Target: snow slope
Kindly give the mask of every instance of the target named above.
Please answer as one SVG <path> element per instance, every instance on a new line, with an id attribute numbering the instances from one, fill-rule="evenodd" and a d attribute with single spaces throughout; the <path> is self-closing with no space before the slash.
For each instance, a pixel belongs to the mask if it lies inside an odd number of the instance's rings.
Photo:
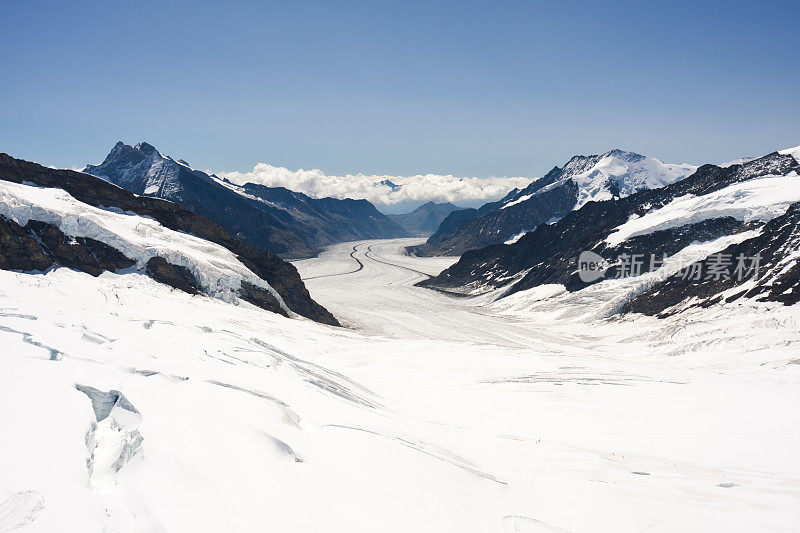
<path id="1" fill-rule="evenodd" d="M 200 284 L 206 294 L 230 302 L 237 302 L 236 292 L 244 281 L 268 290 L 276 297 L 284 310 L 289 311 L 279 295 L 270 286 L 241 263 L 232 252 L 223 247 L 197 237 L 166 228 L 152 218 L 122 212 L 118 209 L 102 209 L 80 202 L 61 189 L 45 188 L 5 181 L 0 181 L 0 214 L 24 226 L 31 219 L 56 225 L 65 235 L 73 237 L 88 237 L 98 240 L 115 248 L 137 263 L 137 268 L 143 269 L 150 258 L 158 255 L 171 263 L 188 268 Z"/>
<path id="2" fill-rule="evenodd" d="M 800 146 L 795 146 L 797 147 L 780 150 L 779 149 L 779 154 L 786 155 L 792 155 L 796 160 L 800 161 Z"/>
<path id="3" fill-rule="evenodd" d="M 615 246 L 632 237 L 721 217 L 732 217 L 745 222 L 756 220 L 766 222 L 785 213 L 792 203 L 800 201 L 800 178 L 793 172 L 785 176 L 772 176 L 736 183 L 715 192 L 700 196 L 687 195 L 675 199 L 661 208 L 652 210 L 641 217 L 634 218 L 623 224 L 606 238 L 606 242 Z"/>

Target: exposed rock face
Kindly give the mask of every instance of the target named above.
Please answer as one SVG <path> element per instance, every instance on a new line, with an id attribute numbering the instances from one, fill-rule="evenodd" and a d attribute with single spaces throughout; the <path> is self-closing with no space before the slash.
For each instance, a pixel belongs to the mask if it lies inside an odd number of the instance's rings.
<path id="1" fill-rule="evenodd" d="M 331 198 L 314 199 L 281 187 L 273 188 L 250 183 L 239 186 L 191 168 L 181 160 L 176 161 L 159 153 L 154 147 L 146 143 L 130 146 L 118 141 L 102 164 L 86 166 L 85 172 L 105 179 L 136 194 L 161 198 L 174 202 L 219 224 L 230 234 L 255 246 L 283 256 L 296 258 L 313 256 L 322 247 L 337 242 L 378 238 L 407 237 L 407 232 L 378 211 L 366 200 L 339 200 Z"/>
<path id="2" fill-rule="evenodd" d="M 74 238 L 66 236 L 56 226 L 31 219 L 24 227 L 0 215 L 0 270 L 43 271 L 57 264 L 71 268 L 96 276 L 106 270 L 113 271 L 133 266 L 136 262 L 124 256 L 117 250 L 99 241 L 88 238 Z"/>
<path id="3" fill-rule="evenodd" d="M 563 167 L 555 167 L 544 176 L 523 189 L 515 189 L 499 201 L 486 204 L 479 209 L 456 211 L 447 218 L 425 244 L 412 250 L 419 255 L 461 255 L 467 251 L 520 238 L 523 233 L 532 231 L 542 224 L 555 221 L 588 202 L 622 198 L 642 190 L 658 188 L 686 177 L 697 168 L 690 165 L 672 165 L 637 154 L 620 150 L 612 150 L 604 154 L 572 157 Z"/>
<path id="4" fill-rule="evenodd" d="M 421 286 L 461 292 L 479 292 L 507 286 L 506 295 L 544 284 L 561 284 L 573 292 L 601 280 L 585 282 L 580 279 L 577 267 L 577 258 L 582 251 L 591 250 L 611 262 L 622 254 L 645 250 L 658 256 L 674 254 L 691 243 L 709 241 L 725 235 L 731 235 L 756 227 L 757 223 L 745 223 L 730 217 L 714 218 L 633 237 L 613 246 L 605 239 L 628 220 L 644 215 L 686 195 L 703 196 L 737 183 L 765 176 L 783 176 L 800 171 L 800 164 L 789 155 L 781 155 L 776 152 L 748 162 L 723 168 L 705 164 L 689 177 L 660 189 L 645 190 L 622 199 L 588 203 L 552 224 L 540 226 L 511 245 L 494 245 L 465 253 L 457 263 L 436 277 L 420 282 Z M 793 206 L 785 215 L 775 219 L 765 225 L 760 236 L 731 247 L 726 253 L 756 253 L 763 248 L 766 264 L 764 272 L 773 272 L 776 278 L 768 283 L 760 277 L 758 288 L 751 289 L 749 294 L 777 301 L 793 302 L 799 267 L 781 262 L 799 246 L 795 221 L 800 221 L 797 207 Z M 656 314 L 692 296 L 705 299 L 731 287 L 732 281 L 708 283 L 704 280 L 695 283 L 669 279 L 640 295 L 626 306 L 625 310 Z M 787 269 L 778 275 L 778 267 Z M 614 276 L 613 266 L 608 275 Z"/>
<path id="5" fill-rule="evenodd" d="M 124 189 L 96 177 L 74 171 L 50 169 L 37 164 L 15 159 L 6 154 L 0 154 L 0 179 L 16 183 L 31 183 L 39 186 L 62 189 L 81 202 L 94 206 L 117 209 L 153 218 L 167 228 L 191 234 L 227 248 L 249 269 L 275 289 L 288 307 L 295 313 L 322 323 L 338 325 L 336 319 L 323 307 L 312 300 L 295 267 L 273 254 L 232 237 L 223 228 L 203 217 L 171 202 L 155 198 L 137 196 Z M 134 264 L 112 248 L 90 239 L 72 239 L 65 236 L 55 227 L 41 229 L 34 223 L 25 229 L 6 219 L 0 223 L 0 242 L 4 243 L 0 255 L 0 267 L 18 270 L 44 270 L 56 263 L 96 275 L 105 270 L 117 270 Z M 43 238 L 36 233 L 37 229 L 42 233 Z"/>
<path id="6" fill-rule="evenodd" d="M 0 267 L 4 270 L 28 270 L 43 271 L 49 268 L 54 262 L 53 258 L 45 253 L 40 243 L 34 236 L 33 231 L 23 227 L 13 221 L 0 216 Z"/>
<path id="7" fill-rule="evenodd" d="M 271 292 L 265 289 L 244 281 L 238 295 L 241 299 L 258 307 L 281 314 L 285 314 L 278 301 Z"/>
<path id="8" fill-rule="evenodd" d="M 448 202 L 440 203 L 428 202 L 408 213 L 387 215 L 389 218 L 401 226 L 411 235 L 415 237 L 426 237 L 431 235 L 436 231 L 443 220 L 452 212 L 461 210 L 462 209 Z"/>
<path id="9" fill-rule="evenodd" d="M 200 287 L 197 281 L 189 269 L 179 265 L 175 265 L 168 262 L 163 258 L 155 256 L 148 260 L 146 266 L 146 273 L 155 280 L 190 294 L 198 294 L 200 291 Z"/>

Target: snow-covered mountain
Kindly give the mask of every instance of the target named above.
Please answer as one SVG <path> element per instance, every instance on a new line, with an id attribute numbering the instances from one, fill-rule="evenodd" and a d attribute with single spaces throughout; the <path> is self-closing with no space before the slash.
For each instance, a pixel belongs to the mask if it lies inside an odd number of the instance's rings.
<path id="1" fill-rule="evenodd" d="M 642 190 L 659 188 L 684 178 L 694 172 L 697 167 L 686 164 L 666 164 L 657 159 L 615 149 L 600 155 L 574 156 L 562 167 L 556 167 L 524 189 L 515 189 L 500 201 L 486 204 L 480 208 L 453 214 L 428 240 L 426 244 L 415 248 L 416 253 L 423 255 L 461 255 L 464 251 L 496 243 L 513 242 L 526 232 L 531 231 L 541 224 L 554 222 L 573 210 L 578 209 L 588 202 L 623 198 Z"/>
<path id="2" fill-rule="evenodd" d="M 513 243 L 494 245 L 465 253 L 457 263 L 436 277 L 421 283 L 425 286 L 459 292 L 478 293 L 503 289 L 505 296 L 543 286 L 561 286 L 566 291 L 580 291 L 600 282 L 619 288 L 619 293 L 601 306 L 608 315 L 627 310 L 659 315 L 685 302 L 703 305 L 744 296 L 765 301 L 797 302 L 800 285 L 796 267 L 800 252 L 800 241 L 796 234 L 800 194 L 800 164 L 791 154 L 799 154 L 794 148 L 725 167 L 705 164 L 689 177 L 661 188 L 639 191 L 621 199 L 587 203 L 552 224 L 539 226 Z M 582 264 L 587 253 L 597 275 L 588 275 Z M 620 285 L 620 278 L 636 279 Z"/>
<path id="3" fill-rule="evenodd" d="M 687 164 L 666 164 L 657 159 L 630 152 L 615 149 L 601 155 L 583 156 L 575 156 L 556 174 L 548 174 L 549 178 L 536 182 L 502 204 L 501 209 L 522 203 L 531 197 L 540 194 L 571 181 L 577 186 L 578 197 L 574 209 L 578 209 L 589 201 L 600 201 L 618 198 L 623 198 L 641 190 L 659 188 L 679 180 L 693 173 L 698 167 Z"/>
<path id="4" fill-rule="evenodd" d="M 337 324 L 336 318 L 311 299 L 295 268 L 278 257 L 233 238 L 216 224 L 171 202 L 138 196 L 93 176 L 66 170 L 53 170 L 0 153 L 0 269 L 43 272 L 57 266 L 65 266 L 96 276 L 106 271 L 144 275 L 191 294 L 202 294 L 231 303 L 248 302 L 264 309 L 289 316 L 297 314 L 329 324 Z"/>
<path id="5" fill-rule="evenodd" d="M 272 188 L 250 183 L 239 186 L 192 168 L 184 161 L 163 155 L 153 146 L 145 142 L 130 146 L 119 141 L 100 165 L 88 165 L 84 172 L 103 178 L 136 194 L 156 197 L 170 200 L 219 224 L 232 234 L 254 245 L 288 257 L 305 257 L 314 255 L 321 247 L 337 242 L 373 238 L 406 237 L 408 233 L 380 212 L 366 200 L 339 199 L 328 198 L 316 199 L 282 188 Z"/>

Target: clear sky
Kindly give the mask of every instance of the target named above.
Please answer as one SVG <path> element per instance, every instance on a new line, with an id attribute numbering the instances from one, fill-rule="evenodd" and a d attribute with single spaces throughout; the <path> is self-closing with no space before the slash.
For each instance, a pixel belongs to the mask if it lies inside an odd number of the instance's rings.
<path id="1" fill-rule="evenodd" d="M 599 153 L 618 146 L 676 163 L 717 162 L 800 144 L 800 2 L 715 2 L 467 2 L 153 2 L 0 0 L 0 152 L 66 168 L 100 161 L 118 139 L 132 144 L 143 139 L 201 169 L 245 171 L 261 161 L 290 168 L 319 168 L 332 175 L 353 172 L 399 174 L 434 172 L 470 176 L 537 176 L 576 153 Z"/>

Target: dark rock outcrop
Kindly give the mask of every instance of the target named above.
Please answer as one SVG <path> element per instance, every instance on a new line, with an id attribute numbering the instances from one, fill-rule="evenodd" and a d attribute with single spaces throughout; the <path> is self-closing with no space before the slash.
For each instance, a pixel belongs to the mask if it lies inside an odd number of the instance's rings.
<path id="1" fill-rule="evenodd" d="M 200 288 L 199 284 L 189 269 L 183 266 L 171 264 L 162 257 L 154 256 L 147 261 L 146 266 L 146 271 L 147 275 L 155 280 L 187 293 L 192 294 L 200 294 Z"/>
<path id="2" fill-rule="evenodd" d="M 623 306 L 622 312 L 636 312 L 649 315 L 667 316 L 680 309 L 679 304 L 691 299 L 697 305 L 706 307 L 717 302 L 732 302 L 742 297 L 753 298 L 759 301 L 774 301 L 789 305 L 800 302 L 800 203 L 793 203 L 785 214 L 766 223 L 758 236 L 730 246 L 717 254 L 729 262 L 730 275 L 713 279 L 674 276 L 662 281 L 651 290 L 634 298 Z M 733 275 L 739 263 L 738 257 L 744 260 L 744 268 L 753 269 L 749 276 Z M 703 260 L 698 268 L 699 272 L 706 272 L 713 257 Z M 725 292 L 725 297 L 719 294 Z"/>
<path id="3" fill-rule="evenodd" d="M 99 241 L 88 238 L 69 238 L 54 225 L 34 220 L 29 221 L 24 227 L 0 215 L 0 269 L 24 271 L 44 271 L 55 265 L 60 265 L 96 276 L 107 270 L 114 271 L 132 266 L 136 263 L 117 250 Z"/>
<path id="4" fill-rule="evenodd" d="M 245 301 L 263 309 L 286 315 L 285 311 L 281 308 L 280 304 L 273 294 L 267 290 L 244 281 L 239 291 L 239 297 Z"/>

